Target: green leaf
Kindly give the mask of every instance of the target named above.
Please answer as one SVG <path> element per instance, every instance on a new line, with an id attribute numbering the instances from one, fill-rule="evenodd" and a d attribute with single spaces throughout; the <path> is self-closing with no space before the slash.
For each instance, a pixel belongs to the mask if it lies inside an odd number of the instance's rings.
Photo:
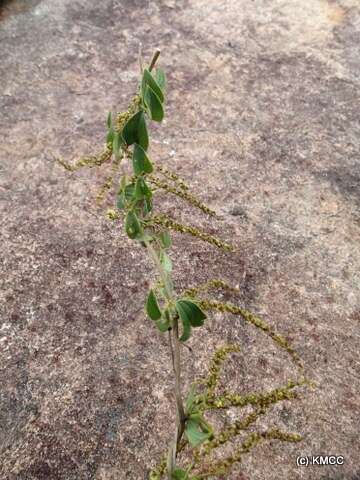
<path id="1" fill-rule="evenodd" d="M 119 133 L 118 132 L 114 132 L 113 139 L 113 151 L 115 155 L 115 156 L 118 160 L 119 154 L 119 152 L 121 144 L 121 138 Z"/>
<path id="2" fill-rule="evenodd" d="M 179 468 L 175 468 L 175 469 L 172 474 L 172 480 L 199 480 L 201 479 L 197 476 L 189 476 L 189 472 L 191 469 L 191 465 L 186 472 L 185 470 Z"/>
<path id="3" fill-rule="evenodd" d="M 129 183 L 129 179 L 127 175 L 125 174 L 121 177 L 119 185 L 119 190 L 121 191 L 125 189 L 125 188 Z"/>
<path id="4" fill-rule="evenodd" d="M 144 100 L 147 110 L 151 119 L 158 122 L 161 122 L 164 116 L 164 112 L 162 104 L 159 98 L 153 90 L 149 86 L 145 86 Z"/>
<path id="5" fill-rule="evenodd" d="M 175 480 L 189 480 L 189 477 L 187 472 L 179 468 L 177 468 L 173 471 L 172 475 L 172 479 Z"/>
<path id="6" fill-rule="evenodd" d="M 170 326 L 170 322 L 167 320 L 156 320 L 155 323 L 160 332 L 164 333 L 165 332 L 169 330 Z"/>
<path id="7" fill-rule="evenodd" d="M 158 236 L 158 237 L 163 248 L 167 249 L 168 248 L 171 246 L 171 239 L 170 235 L 168 231 L 162 231 Z"/>
<path id="8" fill-rule="evenodd" d="M 106 123 L 108 128 L 111 129 L 112 127 L 112 114 L 110 111 L 108 114 Z"/>
<path id="9" fill-rule="evenodd" d="M 188 440 L 192 447 L 195 447 L 199 445 L 208 439 L 211 435 L 209 432 L 204 432 L 198 422 L 192 419 L 190 419 L 186 422 L 185 433 L 185 434 Z"/>
<path id="10" fill-rule="evenodd" d="M 166 78 L 165 74 L 163 70 L 159 68 L 157 68 L 155 72 L 155 79 L 162 91 L 165 91 L 166 87 Z"/>
<path id="11" fill-rule="evenodd" d="M 191 334 L 191 325 L 189 321 L 188 320 L 184 320 L 182 319 L 183 328 L 183 332 L 180 338 L 178 339 L 182 342 L 183 342 L 187 341 L 190 338 Z"/>
<path id="12" fill-rule="evenodd" d="M 205 421 L 203 417 L 200 413 L 196 412 L 196 413 L 191 414 L 189 418 L 190 419 L 196 422 L 199 426 L 205 433 L 209 433 L 212 431 L 210 425 Z"/>
<path id="13" fill-rule="evenodd" d="M 153 206 L 152 199 L 150 198 L 145 198 L 144 201 L 143 210 L 145 215 L 149 215 L 147 214 L 151 213 Z"/>
<path id="14" fill-rule="evenodd" d="M 125 198 L 126 201 L 128 202 L 133 200 L 135 195 L 135 186 L 134 184 L 130 184 L 126 186 L 124 190 Z"/>
<path id="15" fill-rule="evenodd" d="M 136 143 L 141 146 L 145 150 L 147 150 L 149 144 L 149 140 L 146 123 L 143 111 L 139 111 L 132 117 L 128 121 L 125 125 L 122 132 L 122 136 L 126 144 L 129 145 Z"/>
<path id="16" fill-rule="evenodd" d="M 119 192 L 117 200 L 117 208 L 121 210 L 122 209 L 124 209 L 127 205 L 129 203 L 133 200 L 134 200 L 135 194 L 135 186 L 136 185 L 132 184 L 125 185 L 126 179 L 127 178 L 123 179 L 122 180 L 121 184 L 122 188 Z"/>
<path id="17" fill-rule="evenodd" d="M 146 310 L 148 315 L 152 320 L 157 321 L 161 318 L 161 311 L 157 301 L 157 299 L 153 290 L 150 290 L 150 291 L 147 298 L 146 305 Z"/>
<path id="18" fill-rule="evenodd" d="M 144 173 L 151 173 L 153 170 L 153 166 L 148 157 L 145 151 L 141 146 L 136 143 L 135 142 L 133 154 L 132 160 L 133 158 L 133 166 L 134 174 L 136 175 L 140 175 Z"/>
<path id="19" fill-rule="evenodd" d="M 198 425 L 202 432 L 208 434 L 208 438 L 212 438 L 213 436 L 213 429 L 210 424 L 206 421 L 202 414 L 198 412 L 197 412 L 190 414 L 189 419 L 190 420 L 195 421 Z"/>
<path id="20" fill-rule="evenodd" d="M 114 137 L 114 133 L 115 133 L 113 129 L 112 128 L 108 131 L 106 139 L 106 143 L 110 143 L 113 144 Z"/>
<path id="21" fill-rule="evenodd" d="M 152 235 L 147 234 L 143 233 L 139 239 L 143 244 L 144 242 L 148 243 L 152 242 L 154 239 Z M 146 245 L 147 244 L 143 245 L 146 246 Z"/>
<path id="22" fill-rule="evenodd" d="M 172 270 L 172 262 L 169 256 L 163 251 L 161 251 L 160 256 L 160 260 L 161 264 L 166 272 L 170 273 Z"/>
<path id="23" fill-rule="evenodd" d="M 119 210 L 123 210 L 125 207 L 125 196 L 123 192 L 122 192 L 118 195 L 116 205 Z"/>
<path id="24" fill-rule="evenodd" d="M 135 199 L 151 198 L 152 194 L 152 193 L 148 186 L 143 177 L 139 177 L 136 182 L 135 189 Z"/>
<path id="25" fill-rule="evenodd" d="M 153 203 L 151 198 L 145 198 L 143 201 L 143 211 L 145 216 L 151 213 L 151 212 L 153 208 Z"/>
<path id="26" fill-rule="evenodd" d="M 129 238 L 134 239 L 142 234 L 142 229 L 141 224 L 135 212 L 133 211 L 129 211 L 126 217 L 125 224 L 125 228 L 126 232 L 129 237 Z"/>
<path id="27" fill-rule="evenodd" d="M 147 84 L 155 93 L 158 97 L 161 103 L 165 102 L 164 101 L 164 97 L 163 92 L 161 88 L 153 77 L 149 70 L 145 69 L 144 68 L 142 83 L 142 95 L 144 96 L 145 92 L 145 88 Z"/>
<path id="28" fill-rule="evenodd" d="M 196 327 L 202 326 L 206 317 L 205 313 L 194 303 L 192 301 L 184 299 L 176 301 L 176 309 L 180 317 L 183 322 L 185 321 L 191 324 L 191 326 Z"/>

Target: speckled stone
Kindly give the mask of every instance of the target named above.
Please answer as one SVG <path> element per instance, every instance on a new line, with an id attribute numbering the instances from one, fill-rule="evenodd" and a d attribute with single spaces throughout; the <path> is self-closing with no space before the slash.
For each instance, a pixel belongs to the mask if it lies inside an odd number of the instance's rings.
<path id="1" fill-rule="evenodd" d="M 1 209 L 0 290 L 0 480 L 144 480 L 172 436 L 172 386 L 167 342 L 143 315 L 143 301 L 154 273 L 141 248 L 134 248 L 117 225 L 109 223 L 94 202 L 96 191 L 107 176 L 106 168 L 67 174 L 53 161 L 56 155 L 69 159 L 96 152 L 103 143 L 106 113 L 124 108 L 136 89 L 139 42 L 143 45 L 143 56 L 148 59 L 156 46 L 162 48 L 161 64 L 169 76 L 167 120 L 152 128 L 151 157 L 178 171 L 221 217 L 214 221 L 171 197 L 164 202 L 164 209 L 183 221 L 205 228 L 238 246 L 235 255 L 222 253 L 193 239 L 176 237 L 172 254 L 178 291 L 208 278 L 221 277 L 241 288 L 237 302 L 262 316 L 291 342 L 303 359 L 308 376 L 317 383 L 317 390 L 303 390 L 299 401 L 279 403 L 258 425 L 263 428 L 274 426 L 303 434 L 302 444 L 271 443 L 258 447 L 227 478 L 231 480 L 356 480 L 360 478 L 360 365 L 359 361 L 360 279 L 359 45 L 360 19 L 358 0 L 105 0 L 19 1 L 0 2 L 0 202 Z M 204 372 L 210 353 L 224 342 L 239 342 L 242 351 L 229 362 L 223 382 L 242 392 L 274 388 L 296 373 L 288 358 L 260 333 L 233 316 L 215 314 L 191 340 L 194 353 L 183 351 L 185 385 Z M 296 455 L 336 454 L 345 456 L 344 466 L 297 468 Z"/>

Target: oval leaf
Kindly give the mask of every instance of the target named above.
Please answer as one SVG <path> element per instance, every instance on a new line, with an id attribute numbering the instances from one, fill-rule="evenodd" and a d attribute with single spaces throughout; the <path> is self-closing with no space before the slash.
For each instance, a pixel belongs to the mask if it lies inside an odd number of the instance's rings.
<path id="1" fill-rule="evenodd" d="M 114 132 L 113 139 L 113 151 L 117 160 L 119 157 L 119 153 L 121 144 L 121 140 L 120 135 L 118 132 Z"/>
<path id="2" fill-rule="evenodd" d="M 114 135 L 115 133 L 113 129 L 112 128 L 108 131 L 106 139 L 106 143 L 110 143 L 112 144 L 114 139 Z"/>
<path id="3" fill-rule="evenodd" d="M 121 210 L 125 208 L 127 204 L 133 200 L 135 196 L 135 185 L 133 184 L 129 184 L 119 191 L 117 202 L 117 208 Z"/>
<path id="4" fill-rule="evenodd" d="M 136 175 L 140 175 L 144 173 L 151 173 L 153 170 L 153 166 L 148 157 L 145 151 L 141 146 L 136 143 L 135 143 L 134 147 L 133 156 L 133 166 L 134 174 Z"/>
<path id="5" fill-rule="evenodd" d="M 126 232 L 129 237 L 129 238 L 133 239 L 139 236 L 142 232 L 142 228 L 139 220 L 137 216 L 134 211 L 129 211 L 126 217 L 125 224 L 125 228 Z"/>
<path id="6" fill-rule="evenodd" d="M 145 215 L 151 213 L 153 206 L 153 204 L 151 198 L 149 197 L 150 198 L 145 198 L 144 201 L 143 210 Z"/>
<path id="7" fill-rule="evenodd" d="M 139 111 L 132 117 L 128 121 L 125 125 L 122 132 L 122 136 L 124 140 L 127 145 L 131 145 L 135 143 L 143 147 L 144 151 L 148 149 L 149 141 L 146 123 L 143 111 Z"/>
<path id="8" fill-rule="evenodd" d="M 152 194 L 152 193 L 148 186 L 143 177 L 139 177 L 136 182 L 135 189 L 135 199 L 151 198 Z"/>
<path id="9" fill-rule="evenodd" d="M 153 77 L 149 70 L 145 69 L 144 68 L 142 83 L 142 92 L 144 96 L 146 84 L 147 85 L 155 92 L 159 99 L 162 104 L 164 101 L 164 96 L 161 88 Z"/>
<path id="10" fill-rule="evenodd" d="M 125 188 L 124 190 L 125 200 L 128 202 L 132 201 L 134 199 L 135 193 L 135 185 L 133 184 L 128 184 Z"/>
<path id="11" fill-rule="evenodd" d="M 178 313 L 182 321 L 186 321 L 192 325 L 190 326 L 197 327 L 202 326 L 206 317 L 205 313 L 199 308 L 196 304 L 189 300 L 182 299 L 177 301 L 175 306 Z"/>
<path id="12" fill-rule="evenodd" d="M 160 258 L 160 260 L 161 264 L 166 272 L 170 273 L 172 270 L 172 262 L 169 256 L 163 251 L 161 251 Z"/>
<path id="13" fill-rule="evenodd" d="M 151 289 L 150 291 L 147 298 L 146 305 L 146 311 L 148 315 L 152 320 L 157 321 L 161 318 L 161 311 L 158 304 L 155 294 Z"/>
<path id="14" fill-rule="evenodd" d="M 210 437 L 210 434 L 204 432 L 200 429 L 199 424 L 195 421 L 191 419 L 187 421 L 185 429 L 185 434 L 191 446 L 195 447 L 199 445 L 205 441 Z"/>
<path id="15" fill-rule="evenodd" d="M 189 477 L 187 472 L 182 469 L 178 468 L 176 468 L 172 473 L 172 480 L 189 480 Z"/>
<path id="16" fill-rule="evenodd" d="M 116 205 L 119 210 L 121 210 L 125 208 L 125 197 L 123 192 L 119 193 L 119 194 L 117 198 L 117 202 Z"/>
<path id="17" fill-rule="evenodd" d="M 160 332 L 164 333 L 170 329 L 170 322 L 167 320 L 161 321 L 163 320 L 156 320 L 155 323 Z"/>
<path id="18" fill-rule="evenodd" d="M 162 104 L 155 92 L 149 86 L 145 86 L 144 101 L 147 108 L 150 118 L 155 121 L 161 122 L 164 116 L 164 112 Z"/>
<path id="19" fill-rule="evenodd" d="M 168 248 L 171 246 L 171 239 L 170 235 L 168 231 L 162 231 L 158 236 L 158 237 L 163 248 L 167 249 Z"/>
<path id="20" fill-rule="evenodd" d="M 188 320 L 184 320 L 182 319 L 183 328 L 183 332 L 180 338 L 178 339 L 182 342 L 183 342 L 187 341 L 190 338 L 191 334 L 191 325 L 189 321 Z"/>
<path id="21" fill-rule="evenodd" d="M 162 91 L 164 91 L 166 87 L 166 78 L 165 74 L 163 70 L 159 68 L 157 68 L 155 72 L 155 79 Z"/>
<path id="22" fill-rule="evenodd" d="M 110 111 L 108 114 L 107 120 L 106 122 L 109 129 L 112 127 L 112 114 Z"/>

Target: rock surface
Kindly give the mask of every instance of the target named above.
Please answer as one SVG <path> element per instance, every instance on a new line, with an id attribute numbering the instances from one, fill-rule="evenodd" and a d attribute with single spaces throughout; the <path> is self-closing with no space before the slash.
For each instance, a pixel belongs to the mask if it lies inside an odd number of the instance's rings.
<path id="1" fill-rule="evenodd" d="M 125 108 L 137 84 L 139 42 L 147 59 L 158 45 L 163 49 L 161 64 L 168 73 L 169 87 L 166 122 L 152 131 L 152 156 L 177 170 L 221 216 L 216 222 L 204 219 L 200 213 L 171 199 L 164 207 L 183 221 L 206 227 L 239 247 L 235 255 L 223 254 L 190 238 L 176 238 L 172 254 L 179 288 L 219 275 L 241 288 L 239 302 L 260 315 L 292 342 L 304 361 L 307 374 L 318 384 L 315 390 L 304 390 L 299 400 L 278 405 L 262 423 L 301 433 L 305 439 L 300 445 L 273 443 L 258 447 L 227 477 L 231 480 L 358 480 L 360 476 L 360 370 L 359 353 L 360 287 L 360 175 L 359 150 L 360 16 L 358 0 L 187 0 L 19 1 L 0 2 L 0 199 L 1 203 L 0 380 L 0 479 L 5 480 L 143 480 L 172 435 L 172 387 L 166 338 L 158 335 L 143 314 L 143 300 L 153 274 L 149 261 L 124 236 L 119 226 L 110 225 L 92 199 L 106 176 L 106 170 L 86 170 L 68 176 L 53 160 L 58 154 L 68 159 L 95 152 L 103 142 L 105 113 Z M 252 328 L 232 316 L 215 315 L 191 341 L 194 354 L 184 351 L 185 379 L 201 375 L 211 352 L 225 341 L 240 343 L 241 353 L 230 362 L 226 380 L 243 392 L 273 388 L 296 374 L 286 356 Z M 343 454 L 344 466 L 297 468 L 297 455 Z"/>

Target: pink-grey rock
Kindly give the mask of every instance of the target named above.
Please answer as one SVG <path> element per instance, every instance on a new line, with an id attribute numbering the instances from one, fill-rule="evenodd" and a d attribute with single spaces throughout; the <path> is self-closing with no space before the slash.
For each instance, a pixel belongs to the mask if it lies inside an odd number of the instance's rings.
<path id="1" fill-rule="evenodd" d="M 154 272 L 143 251 L 128 241 L 119 225 L 110 225 L 93 199 L 107 174 L 105 169 L 66 174 L 53 160 L 58 155 L 68 159 L 95 152 L 103 146 L 106 112 L 123 110 L 137 87 L 139 42 L 147 59 L 156 47 L 162 48 L 161 63 L 169 78 L 166 121 L 152 130 L 151 156 L 178 171 L 219 214 L 221 219 L 212 221 L 172 198 L 165 201 L 165 209 L 185 222 L 205 227 L 238 246 L 235 255 L 222 253 L 191 238 L 176 238 L 171 256 L 175 265 L 175 281 L 179 290 L 208 278 L 221 277 L 240 287 L 238 302 L 263 317 L 292 343 L 303 359 L 307 375 L 317 383 L 317 389 L 302 390 L 300 400 L 278 404 L 261 424 L 301 433 L 305 438 L 299 445 L 274 443 L 260 446 L 229 474 L 228 480 L 358 480 L 360 476 L 360 331 L 360 175 L 359 150 L 360 16 L 358 0 L 180 0 L 26 1 L 0 2 L 0 200 L 1 204 L 0 303 L 0 480 L 144 480 L 173 434 L 172 382 L 166 338 L 159 335 L 143 314 L 143 302 Z M 274 388 L 297 374 L 288 359 L 261 334 L 233 316 L 215 314 L 190 342 L 195 353 L 183 352 L 185 386 L 203 373 L 213 349 L 225 342 L 239 342 L 242 351 L 229 362 L 225 381 L 241 392 Z M 296 466 L 297 455 L 343 454 L 345 465 L 302 468 Z"/>

